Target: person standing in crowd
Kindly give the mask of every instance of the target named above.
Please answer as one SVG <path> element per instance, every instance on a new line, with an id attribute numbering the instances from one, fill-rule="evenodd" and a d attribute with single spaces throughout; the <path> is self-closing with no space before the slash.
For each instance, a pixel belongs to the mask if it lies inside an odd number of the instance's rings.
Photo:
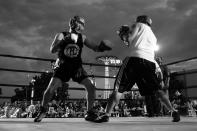
<path id="1" fill-rule="evenodd" d="M 170 75 L 170 71 L 167 66 L 168 65 L 164 65 L 163 62 L 162 57 L 158 57 L 158 56 L 155 58 L 157 63 L 158 63 L 160 70 L 161 71 L 156 71 L 157 73 L 157 75 L 160 80 L 163 87 L 162 89 L 166 94 L 168 97 L 169 99 L 169 91 Z M 164 106 L 165 105 L 161 104 L 161 109 L 160 113 L 164 114 L 162 115 L 167 115 L 168 111 L 167 110 Z"/>
<path id="2" fill-rule="evenodd" d="M 147 95 L 145 96 L 145 100 L 147 111 L 147 116 L 150 117 L 159 116 L 163 115 L 163 110 L 164 106 L 163 105 L 159 100 L 156 94 L 151 94 L 153 95 Z M 155 72 L 159 81 L 160 85 L 161 83 L 162 89 L 166 94 L 167 95 L 168 95 L 165 89 L 163 88 L 165 88 L 164 84 L 163 73 L 160 66 L 158 60 L 157 62 L 157 58 L 156 56 L 155 61 L 156 68 Z M 158 108 L 155 108 L 156 107 Z"/>
<path id="3" fill-rule="evenodd" d="M 110 41 L 106 40 L 102 40 L 99 45 L 96 44 L 87 38 L 82 32 L 84 29 L 85 23 L 85 19 L 82 17 L 78 16 L 74 16 L 74 17 L 70 19 L 69 26 L 70 27 L 69 31 L 65 31 L 60 33 L 57 33 L 52 44 L 50 48 L 50 52 L 53 53 L 57 53 L 57 59 L 54 68 L 54 72 L 50 82 L 47 88 L 44 93 L 40 112 L 34 120 L 34 122 L 40 122 L 46 115 L 46 108 L 48 103 L 51 99 L 55 91 L 58 87 L 61 87 L 63 82 L 68 82 L 72 77 L 72 80 L 82 85 L 86 88 L 87 94 L 87 113 L 85 116 L 85 120 L 90 121 L 94 121 L 95 118 L 97 118 L 97 114 L 93 109 L 93 105 L 95 97 L 95 87 L 92 83 L 90 79 L 88 77 L 87 73 L 82 66 L 82 60 L 81 56 L 82 52 L 82 49 L 84 45 L 93 50 L 97 52 L 100 52 L 107 51 L 111 50 L 111 45 Z"/>
<path id="4" fill-rule="evenodd" d="M 114 86 L 114 90 L 110 97 L 106 108 L 106 112 L 101 115 L 98 117 L 96 122 L 108 122 L 109 120 L 109 116 L 115 104 L 118 103 L 123 93 L 127 91 L 130 91 L 134 84 L 136 83 L 138 86 L 141 96 L 156 94 L 165 105 L 168 109 L 168 110 L 172 112 L 173 122 L 179 122 L 180 120 L 180 115 L 177 110 L 174 109 L 171 104 L 169 99 L 165 93 L 162 89 L 162 87 L 157 77 L 155 72 L 156 68 L 155 61 L 155 54 L 154 50 L 157 42 L 157 39 L 154 34 L 151 28 L 152 22 L 152 21 L 149 17 L 145 15 L 141 15 L 136 18 L 136 22 L 130 27 L 127 25 L 121 26 L 120 31 L 119 29 L 118 33 L 121 39 L 129 49 L 130 50 L 130 54 L 124 59 L 123 63 L 120 68 L 115 81 Z"/>
<path id="5" fill-rule="evenodd" d="M 162 78 L 160 78 L 163 82 L 164 85 L 162 86 L 164 86 L 163 89 L 169 97 L 168 89 L 169 89 L 170 75 L 170 71 L 167 66 L 163 64 L 163 62 L 162 57 L 156 57 L 156 61 L 158 64 L 161 70 L 162 74 Z"/>

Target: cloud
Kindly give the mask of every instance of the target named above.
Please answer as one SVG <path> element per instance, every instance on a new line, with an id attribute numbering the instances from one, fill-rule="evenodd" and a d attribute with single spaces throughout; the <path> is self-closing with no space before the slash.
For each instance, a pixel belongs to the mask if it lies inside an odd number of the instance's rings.
<path id="1" fill-rule="evenodd" d="M 84 16 L 87 22 L 86 27 L 86 33 L 89 38 L 94 39 L 98 44 L 100 40 L 105 38 L 109 39 L 116 45 L 111 53 L 115 55 L 119 48 L 124 49 L 120 43 L 121 43 L 117 36 L 115 32 L 121 24 L 131 24 L 134 20 L 137 15 L 146 13 L 152 17 L 153 21 L 153 28 L 155 31 L 159 41 L 162 43 L 170 42 L 163 46 L 167 49 L 170 46 L 176 45 L 177 39 L 179 37 L 180 29 L 183 28 L 182 26 L 189 24 L 188 20 L 193 16 L 195 16 L 196 6 L 196 1 L 194 0 L 185 1 L 179 0 L 152 0 L 148 1 L 144 0 L 138 0 L 134 1 L 126 0 L 69 0 L 59 0 L 55 1 L 51 0 L 46 0 L 42 1 L 38 0 L 31 1 L 21 0 L 18 2 L 11 0 L 7 0 L 3 2 L 1 1 L 1 6 L 0 10 L 2 14 L 0 24 L 3 30 L 0 31 L 1 39 L 11 40 L 14 45 L 13 46 L 18 53 L 16 54 L 21 54 L 25 55 L 36 56 L 36 54 L 43 55 L 48 57 L 50 55 L 47 55 L 50 44 L 55 34 L 56 33 L 62 31 L 66 28 L 68 28 L 68 22 L 70 18 L 74 15 L 78 14 Z M 89 50 L 90 49 L 85 49 L 88 53 L 93 54 L 90 58 L 92 61 L 95 53 Z M 39 49 L 45 47 L 44 52 L 46 53 L 39 53 Z M 23 53 L 21 53 L 21 49 L 26 47 L 32 50 L 24 49 Z M 84 54 L 84 55 L 88 61 L 90 55 Z M 120 57 L 123 57 L 124 53 L 120 52 Z M 195 19 L 194 17 L 191 19 Z M 167 34 L 171 34 L 170 36 Z"/>
<path id="2" fill-rule="evenodd" d="M 81 4 L 85 4 L 89 5 L 98 4 L 102 3 L 104 0 L 69 0 L 65 2 L 65 0 L 59 0 L 59 2 L 65 5 L 80 5 L 81 7 Z"/>

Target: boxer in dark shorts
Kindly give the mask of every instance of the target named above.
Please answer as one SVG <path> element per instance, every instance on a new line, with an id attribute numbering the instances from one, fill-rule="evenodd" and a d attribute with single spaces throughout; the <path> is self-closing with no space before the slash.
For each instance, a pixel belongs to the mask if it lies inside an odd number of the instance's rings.
<path id="1" fill-rule="evenodd" d="M 88 76 L 85 70 L 83 69 L 82 64 L 82 60 L 81 56 L 82 52 L 82 49 L 84 45 L 93 50 L 97 52 L 100 52 L 107 51 L 111 50 L 110 41 L 106 40 L 102 40 L 99 45 L 97 45 L 93 42 L 86 38 L 86 36 L 81 33 L 84 29 L 85 23 L 85 19 L 79 16 L 74 16 L 74 17 L 70 19 L 69 26 L 70 27 L 69 31 L 61 32 L 62 33 L 57 33 L 52 44 L 50 48 L 51 53 L 57 53 L 57 58 L 56 62 L 54 66 L 54 72 L 50 82 L 47 88 L 44 93 L 42 103 L 42 105 L 40 109 L 40 112 L 34 120 L 34 122 L 40 122 L 46 115 L 46 108 L 48 103 L 51 99 L 55 91 L 59 87 L 61 87 L 63 82 L 68 82 L 72 77 L 72 80 L 82 85 L 86 88 L 87 94 L 87 112 L 85 116 L 85 120 L 90 121 L 94 121 L 97 117 L 97 113 L 94 111 L 93 106 L 94 101 L 95 97 L 95 89 L 96 89 L 94 85 L 88 77 Z"/>
<path id="2" fill-rule="evenodd" d="M 154 63 L 142 58 L 130 57 L 126 57 L 123 62 L 123 64 L 120 69 L 116 78 L 115 84 L 114 88 L 115 86 L 115 90 L 118 90 L 118 92 L 122 93 L 126 91 L 130 91 L 134 84 L 136 83 L 138 86 L 140 93 L 142 96 L 155 94 L 156 91 L 160 89 L 162 89 L 159 83 L 158 84 L 158 79 L 155 74 L 155 67 L 156 69 L 155 63 Z M 116 89 L 118 87 L 120 88 Z"/>
<path id="3" fill-rule="evenodd" d="M 54 72 L 53 77 L 56 77 L 60 79 L 64 82 L 68 82 L 72 77 L 72 80 L 78 83 L 81 83 L 81 81 L 87 78 L 88 78 L 88 76 L 87 72 L 83 69 L 82 64 L 75 64 L 67 62 L 60 64 L 59 66 L 54 69 Z"/>
<path id="4" fill-rule="evenodd" d="M 109 120 L 109 116 L 112 111 L 113 107 L 118 103 L 122 95 L 125 91 L 129 91 L 133 86 L 136 83 L 138 87 L 141 94 L 142 95 L 151 95 L 155 93 L 159 99 L 166 107 L 171 113 L 172 111 L 173 122 L 177 122 L 180 121 L 180 115 L 177 110 L 173 108 L 167 95 L 162 89 L 162 85 L 160 85 L 160 82 L 156 74 L 156 67 L 155 56 L 154 47 L 155 49 L 157 43 L 157 39 L 153 32 L 151 28 L 152 22 L 152 21 L 149 17 L 145 15 L 141 15 L 136 18 L 136 22 L 131 26 L 125 25 L 121 26 L 120 30 L 116 32 L 118 32 L 120 38 L 130 51 L 126 58 L 125 58 L 118 74 L 115 81 L 114 88 L 115 88 L 108 101 L 107 107 L 106 108 L 106 112 L 97 118 L 97 122 L 108 122 Z"/>

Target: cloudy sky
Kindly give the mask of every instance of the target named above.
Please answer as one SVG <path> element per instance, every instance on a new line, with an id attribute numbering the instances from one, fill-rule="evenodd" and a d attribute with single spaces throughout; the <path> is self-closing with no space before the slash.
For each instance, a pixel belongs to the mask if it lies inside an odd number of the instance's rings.
<path id="1" fill-rule="evenodd" d="M 165 63 L 168 63 L 179 60 L 197 56 L 196 48 L 197 49 L 197 0 L 0 0 L 0 54 L 6 54 L 22 56 L 46 58 L 54 58 L 57 56 L 50 54 L 49 49 L 50 45 L 56 33 L 68 29 L 68 22 L 70 18 L 75 15 L 83 16 L 86 20 L 86 29 L 84 32 L 88 37 L 96 42 L 98 42 L 103 39 L 107 39 L 111 40 L 114 46 L 112 51 L 103 53 L 96 53 L 86 47 L 84 48 L 83 57 L 84 62 L 96 62 L 94 57 L 102 55 L 115 55 L 121 59 L 128 53 L 116 34 L 116 31 L 120 25 L 127 24 L 131 24 L 134 20 L 136 16 L 143 14 L 149 15 L 152 18 L 153 22 L 152 28 L 158 39 L 158 45 L 161 47 L 157 54 L 163 57 Z M 50 69 L 50 63 L 25 60 L 5 58 L 0 57 L 0 68 L 7 68 L 22 69 L 43 71 Z M 28 74 L 2 72 L 1 70 L 0 83 L 9 83 L 28 84 L 27 80 L 29 79 Z"/>

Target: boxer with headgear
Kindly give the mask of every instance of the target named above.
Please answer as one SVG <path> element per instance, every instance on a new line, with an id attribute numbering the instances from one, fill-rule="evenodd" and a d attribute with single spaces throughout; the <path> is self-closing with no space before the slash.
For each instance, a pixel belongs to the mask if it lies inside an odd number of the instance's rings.
<path id="1" fill-rule="evenodd" d="M 109 120 L 110 112 L 111 114 L 113 108 L 119 101 L 121 97 L 124 92 L 130 91 L 134 84 L 137 84 L 138 87 L 141 95 L 144 96 L 156 94 L 159 99 L 160 97 L 160 101 L 167 107 L 170 112 L 172 112 L 173 122 L 177 122 L 180 121 L 180 116 L 177 110 L 174 109 L 171 104 L 169 99 L 165 93 L 162 89 L 162 86 L 159 81 L 155 72 L 156 71 L 155 56 L 154 47 L 155 47 L 157 43 L 157 39 L 153 32 L 151 28 L 152 22 L 152 21 L 149 16 L 143 15 L 139 15 L 136 19 L 135 23 L 133 25 L 129 26 L 125 25 L 121 26 L 118 32 L 118 34 L 120 38 L 127 46 L 130 51 L 128 55 L 123 61 L 123 62 L 116 77 L 116 79 L 114 85 L 114 90 L 110 97 L 106 108 L 106 112 L 98 117 L 96 121 L 97 122 L 108 122 Z"/>
<path id="2" fill-rule="evenodd" d="M 85 116 L 85 120 L 90 121 L 94 121 L 97 116 L 97 112 L 94 111 L 93 106 L 94 101 L 95 97 L 95 87 L 89 78 L 87 73 L 82 66 L 82 60 L 81 56 L 83 47 L 84 45 L 93 50 L 97 52 L 109 51 L 113 48 L 111 48 L 112 43 L 108 40 L 101 40 L 100 44 L 96 44 L 89 39 L 83 34 L 82 33 L 84 29 L 85 25 L 85 19 L 79 16 L 75 16 L 69 20 L 69 30 L 58 33 L 56 35 L 51 45 L 50 49 L 51 53 L 56 53 L 57 55 L 57 59 L 55 64 L 54 69 L 53 75 L 49 84 L 43 95 L 42 106 L 40 112 L 36 118 L 35 117 L 34 122 L 40 122 L 46 115 L 46 108 L 48 103 L 51 99 L 56 89 L 61 86 L 63 82 L 68 82 L 72 77 L 72 80 L 82 85 L 86 88 L 87 94 L 87 112 Z"/>

